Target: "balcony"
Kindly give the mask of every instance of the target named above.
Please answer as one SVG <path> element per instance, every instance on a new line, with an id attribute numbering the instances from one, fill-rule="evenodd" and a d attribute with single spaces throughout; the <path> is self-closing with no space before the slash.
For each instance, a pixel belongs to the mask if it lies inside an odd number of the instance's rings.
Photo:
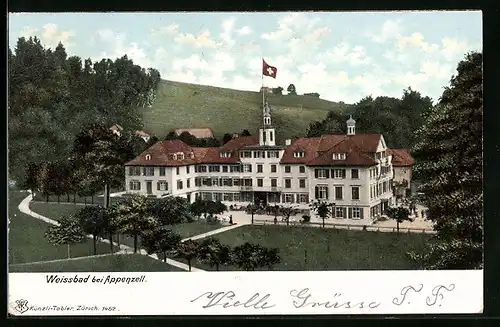
<path id="1" fill-rule="evenodd" d="M 243 191 L 251 191 L 253 190 L 253 186 L 240 186 L 240 190 Z"/>

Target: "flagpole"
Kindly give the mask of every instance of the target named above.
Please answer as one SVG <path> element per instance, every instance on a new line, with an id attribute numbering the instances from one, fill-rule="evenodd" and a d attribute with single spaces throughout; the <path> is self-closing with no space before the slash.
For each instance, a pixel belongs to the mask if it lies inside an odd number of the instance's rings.
<path id="1" fill-rule="evenodd" d="M 265 110 L 264 105 L 265 100 L 264 99 L 264 92 L 263 79 L 264 75 L 262 71 L 261 80 L 262 88 L 261 86 L 262 94 L 262 98 L 263 112 L 263 114 Z"/>

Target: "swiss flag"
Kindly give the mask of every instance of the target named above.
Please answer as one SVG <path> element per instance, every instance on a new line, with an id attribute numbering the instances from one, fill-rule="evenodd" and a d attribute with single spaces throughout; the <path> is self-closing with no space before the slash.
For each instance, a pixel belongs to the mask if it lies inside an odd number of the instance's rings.
<path id="1" fill-rule="evenodd" d="M 276 78 L 277 70 L 277 68 L 269 65 L 265 62 L 264 58 L 263 60 L 263 68 L 262 72 L 264 76 L 268 76 L 274 78 Z"/>

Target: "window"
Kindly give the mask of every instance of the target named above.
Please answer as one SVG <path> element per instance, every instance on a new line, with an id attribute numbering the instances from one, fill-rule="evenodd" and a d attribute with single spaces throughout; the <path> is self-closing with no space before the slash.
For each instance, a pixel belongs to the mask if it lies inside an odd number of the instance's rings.
<path id="1" fill-rule="evenodd" d="M 243 186 L 248 186 L 248 187 L 252 186 L 252 179 L 243 179 Z"/>
<path id="2" fill-rule="evenodd" d="M 250 164 L 244 164 L 243 167 L 243 172 L 252 172 L 252 165 Z"/>
<path id="3" fill-rule="evenodd" d="M 351 169 L 351 179 L 359 179 L 359 169 Z"/>
<path id="4" fill-rule="evenodd" d="M 361 209 L 359 208 L 352 208 L 352 219 L 359 219 L 363 218 L 361 216 Z"/>
<path id="5" fill-rule="evenodd" d="M 161 176 L 165 176 L 166 172 L 166 171 L 165 167 L 160 167 L 159 170 L 159 175 Z"/>
<path id="6" fill-rule="evenodd" d="M 195 180 L 195 186 L 197 187 L 201 186 L 201 179 L 200 177 L 196 177 Z"/>
<path id="7" fill-rule="evenodd" d="M 383 185 L 383 191 L 382 189 L 383 193 L 383 194 L 387 192 L 387 183 L 385 180 L 382 185 Z"/>
<path id="8" fill-rule="evenodd" d="M 229 152 L 221 152 L 220 155 L 220 157 L 225 158 L 229 158 L 231 157 L 231 153 Z"/>
<path id="9" fill-rule="evenodd" d="M 162 180 L 160 180 L 159 182 L 158 180 L 157 186 L 157 190 L 162 191 L 167 191 L 168 189 L 168 183 L 166 181 Z"/>
<path id="10" fill-rule="evenodd" d="M 258 164 L 257 167 L 257 173 L 262 173 L 263 171 L 263 165 L 262 164 Z"/>
<path id="11" fill-rule="evenodd" d="M 305 166 L 299 166 L 299 173 L 305 173 Z"/>
<path id="12" fill-rule="evenodd" d="M 284 180 L 285 182 L 285 188 L 291 188 L 291 179 L 286 179 Z"/>
<path id="13" fill-rule="evenodd" d="M 284 194 L 285 200 L 284 202 L 287 203 L 293 203 L 294 196 L 292 195 L 294 194 Z"/>
<path id="14" fill-rule="evenodd" d="M 131 180 L 129 186 L 130 190 L 139 190 L 141 189 L 141 185 L 140 181 L 134 180 L 132 182 Z"/>
<path id="15" fill-rule="evenodd" d="M 154 176 L 154 167 L 144 167 L 143 170 L 143 175 L 146 176 Z"/>
<path id="16" fill-rule="evenodd" d="M 257 181 L 257 186 L 259 187 L 263 187 L 263 179 L 262 178 L 258 178 Z"/>
<path id="17" fill-rule="evenodd" d="M 215 177 L 211 179 L 212 181 L 212 185 L 215 186 L 219 186 L 219 179 L 216 177 Z"/>
<path id="18" fill-rule="evenodd" d="M 325 178 L 329 178 L 329 170 L 327 169 L 315 169 L 315 178 L 323 179 Z"/>
<path id="19" fill-rule="evenodd" d="M 353 186 L 352 189 L 352 200 L 359 200 L 359 193 L 360 191 L 358 186 Z"/>
<path id="20" fill-rule="evenodd" d="M 190 166 L 186 166 L 186 173 L 189 174 L 190 172 Z"/>
<path id="21" fill-rule="evenodd" d="M 272 180 L 271 178 L 271 187 L 277 187 L 277 179 L 273 178 Z"/>
<path id="22" fill-rule="evenodd" d="M 273 133 L 271 130 L 269 134 L 270 136 L 270 140 L 272 143 L 273 139 Z M 270 125 L 270 122 L 269 123 Z"/>
<path id="23" fill-rule="evenodd" d="M 176 175 L 179 175 L 180 173 L 180 167 L 176 167 Z"/>
<path id="24" fill-rule="evenodd" d="M 190 179 L 187 179 L 186 184 L 186 188 L 190 188 Z"/>
<path id="25" fill-rule="evenodd" d="M 241 182 L 240 184 L 240 179 L 236 178 L 234 179 L 233 180 L 233 186 L 239 186 L 243 184 Z"/>
<path id="26" fill-rule="evenodd" d="M 220 172 L 220 166 L 218 165 L 209 165 L 209 172 Z"/>
<path id="27" fill-rule="evenodd" d="M 271 173 L 276 173 L 277 169 L 277 166 L 273 164 L 272 166 L 271 164 Z"/>
<path id="28" fill-rule="evenodd" d="M 207 172 L 207 169 L 205 165 L 197 165 L 199 166 L 195 166 L 195 171 L 198 172 Z"/>
<path id="29" fill-rule="evenodd" d="M 230 166 L 230 172 L 232 173 L 237 172 L 241 172 L 240 166 L 238 165 L 234 165 Z"/>
<path id="30" fill-rule="evenodd" d="M 284 167 L 285 173 L 291 173 L 291 166 L 288 165 Z"/>
<path id="31" fill-rule="evenodd" d="M 268 151 L 268 158 L 278 158 L 279 156 L 279 155 L 277 151 Z"/>
<path id="32" fill-rule="evenodd" d="M 151 160 L 151 155 L 149 154 L 148 153 L 145 157 L 146 160 Z"/>
<path id="33" fill-rule="evenodd" d="M 141 167 L 137 167 L 131 166 L 129 168 L 129 175 L 132 176 L 140 176 L 141 174 Z"/>
<path id="34" fill-rule="evenodd" d="M 182 188 L 183 190 L 183 184 L 182 180 L 177 180 L 177 189 L 181 190 Z"/>
<path id="35" fill-rule="evenodd" d="M 334 153 L 333 156 L 333 160 L 345 160 L 346 158 L 346 154 L 344 153 Z"/>
<path id="36" fill-rule="evenodd" d="M 310 202 L 308 200 L 308 194 L 300 194 L 299 197 L 299 202 L 302 203 L 306 203 Z"/>
<path id="37" fill-rule="evenodd" d="M 335 207 L 335 218 L 346 218 L 344 212 L 344 208 L 342 207 Z"/>
<path id="38" fill-rule="evenodd" d="M 336 186 L 335 189 L 335 199 L 338 200 L 342 200 L 343 198 L 343 187 L 339 186 Z"/>
<path id="39" fill-rule="evenodd" d="M 233 194 L 231 193 L 224 193 L 223 198 L 224 201 L 233 201 Z"/>
<path id="40" fill-rule="evenodd" d="M 299 188 L 305 188 L 306 186 L 306 180 L 304 179 L 299 179 Z"/>
<path id="41" fill-rule="evenodd" d="M 344 169 L 334 169 L 333 172 L 333 177 L 336 179 L 344 179 L 346 176 L 346 170 Z"/>
<path id="42" fill-rule="evenodd" d="M 328 186 L 326 185 L 319 185 L 315 187 L 315 197 L 316 199 L 327 200 L 328 198 Z"/>
<path id="43" fill-rule="evenodd" d="M 222 172 L 226 172 L 227 174 L 228 170 L 228 166 L 227 165 L 223 165 L 222 168 Z"/>
<path id="44" fill-rule="evenodd" d="M 252 152 L 250 151 L 241 151 L 240 153 L 240 157 L 243 158 L 251 158 L 252 156 Z"/>
<path id="45" fill-rule="evenodd" d="M 263 151 L 254 151 L 254 158 L 265 158 L 265 152 Z M 265 136 L 265 133 L 264 134 Z"/>
<path id="46" fill-rule="evenodd" d="M 304 156 L 304 152 L 302 151 L 298 151 L 294 152 L 294 157 L 297 158 L 303 158 Z"/>
<path id="47" fill-rule="evenodd" d="M 221 193 L 217 193 L 219 192 L 215 193 L 214 194 L 215 201 L 222 201 L 223 194 Z"/>
<path id="48" fill-rule="evenodd" d="M 233 193 L 233 201 L 240 201 L 240 194 L 238 193 Z"/>

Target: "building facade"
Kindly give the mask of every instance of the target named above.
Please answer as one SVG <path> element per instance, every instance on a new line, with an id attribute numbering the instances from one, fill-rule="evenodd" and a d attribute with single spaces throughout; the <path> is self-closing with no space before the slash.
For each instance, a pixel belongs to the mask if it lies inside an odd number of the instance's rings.
<path id="1" fill-rule="evenodd" d="M 393 203 L 392 181 L 394 172 L 392 164 L 392 156 L 381 134 L 355 134 L 355 122 L 351 117 L 347 122 L 347 134 L 286 140 L 285 145 L 277 145 L 274 125 L 272 125 L 270 108 L 267 102 L 264 107 L 262 125 L 257 136 L 236 137 L 221 147 L 203 148 L 193 148 L 178 140 L 165 140 L 157 143 L 125 165 L 126 173 L 126 188 L 128 193 L 139 193 L 156 197 L 168 195 L 185 197 L 191 202 L 198 198 L 223 202 L 227 205 L 246 205 L 253 203 L 260 205 L 289 205 L 301 209 L 309 209 L 310 203 L 317 199 L 333 204 L 332 213 L 336 219 L 364 219 L 368 221 L 378 216 Z"/>

